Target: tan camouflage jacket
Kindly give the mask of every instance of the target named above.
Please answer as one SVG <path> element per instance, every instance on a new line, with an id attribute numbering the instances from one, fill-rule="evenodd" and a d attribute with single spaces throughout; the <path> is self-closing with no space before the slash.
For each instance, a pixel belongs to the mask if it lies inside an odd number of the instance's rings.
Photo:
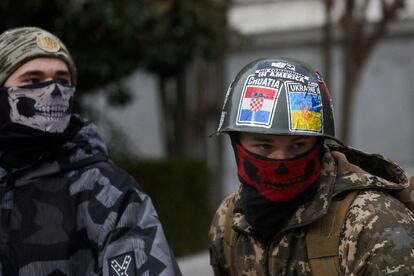
<path id="1" fill-rule="evenodd" d="M 392 195 L 408 185 L 408 179 L 403 170 L 395 164 L 381 156 L 367 154 L 350 148 L 337 146 L 325 146 L 318 195 L 312 200 L 299 207 L 285 225 L 281 227 L 269 244 L 264 245 L 256 238 L 254 232 L 238 209 L 240 205 L 240 190 L 227 197 L 218 208 L 209 233 L 211 262 L 215 275 L 230 275 L 225 265 L 223 248 L 224 220 L 229 201 L 233 201 L 235 205 L 232 226 L 237 233 L 235 245 L 232 249 L 233 275 L 312 275 L 308 260 L 305 241 L 307 226 L 326 214 L 333 197 L 343 195 L 343 192 L 356 189 L 360 191 L 350 208 L 345 221 L 341 235 L 339 249 L 339 266 L 342 275 L 414 275 L 414 214 Z"/>

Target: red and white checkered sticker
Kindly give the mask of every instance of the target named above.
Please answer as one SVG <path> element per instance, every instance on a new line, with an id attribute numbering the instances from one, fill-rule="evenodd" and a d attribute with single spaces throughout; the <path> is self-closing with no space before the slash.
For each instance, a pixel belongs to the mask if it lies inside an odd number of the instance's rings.
<path id="1" fill-rule="evenodd" d="M 257 112 L 258 111 L 263 107 L 263 103 L 264 101 L 263 97 L 254 97 L 256 98 L 252 98 L 250 104 L 250 108 L 253 112 Z"/>

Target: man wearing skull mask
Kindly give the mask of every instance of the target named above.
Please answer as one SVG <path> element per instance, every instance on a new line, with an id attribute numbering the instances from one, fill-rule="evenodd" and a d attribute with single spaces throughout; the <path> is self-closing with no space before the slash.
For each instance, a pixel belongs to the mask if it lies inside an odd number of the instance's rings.
<path id="1" fill-rule="evenodd" d="M 326 85 L 319 73 L 307 65 L 293 59 L 276 57 L 256 60 L 243 67 L 232 82 L 225 98 L 217 133 L 229 134 L 236 159 L 238 176 L 241 184 L 239 189 L 223 200 L 216 213 L 209 232 L 211 262 L 215 275 L 330 275 L 414 275 L 414 216 L 400 193 L 408 191 L 408 203 L 413 190 L 408 189 L 408 179 L 405 172 L 393 162 L 377 154 L 368 154 L 343 145 L 335 138 L 332 101 Z"/>
<path id="2" fill-rule="evenodd" d="M 150 199 L 130 176 L 114 165 L 108 158 L 105 144 L 96 132 L 96 127 L 90 122 L 71 112 L 76 83 L 76 68 L 68 50 L 56 36 L 44 30 L 34 27 L 23 27 L 6 31 L 0 35 L 0 181 L 1 188 L 0 243 L 1 275 L 181 275 L 174 257 L 167 242 L 157 215 Z"/>

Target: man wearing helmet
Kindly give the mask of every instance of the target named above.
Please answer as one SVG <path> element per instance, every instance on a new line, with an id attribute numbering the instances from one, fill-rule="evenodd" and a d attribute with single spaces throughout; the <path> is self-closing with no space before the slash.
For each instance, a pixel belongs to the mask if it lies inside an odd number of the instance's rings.
<path id="1" fill-rule="evenodd" d="M 369 154 L 344 146 L 335 138 L 332 100 L 321 75 L 302 63 L 288 58 L 264 58 L 246 65 L 238 74 L 228 89 L 217 133 L 229 133 L 237 164 L 238 176 L 241 184 L 238 190 L 226 198 L 217 210 L 209 233 L 211 264 L 216 275 L 382 275 L 392 273 L 396 275 L 414 275 L 414 214 L 392 195 L 408 186 L 408 180 L 404 171 L 393 162 L 378 155 Z"/>
<path id="2" fill-rule="evenodd" d="M 36 27 L 24 27 L 8 30 L 0 35 L 0 215 L 0 275 L 106 275 L 181 275 L 173 255 L 166 240 L 162 227 L 150 198 L 142 191 L 133 178 L 117 167 L 108 158 L 106 147 L 92 123 L 71 112 L 76 83 L 76 69 L 71 56 L 63 43 L 53 34 Z"/>

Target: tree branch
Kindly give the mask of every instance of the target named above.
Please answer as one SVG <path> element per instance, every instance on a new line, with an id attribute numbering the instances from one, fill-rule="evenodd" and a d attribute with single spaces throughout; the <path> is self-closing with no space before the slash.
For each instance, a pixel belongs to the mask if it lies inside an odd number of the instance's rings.
<path id="1" fill-rule="evenodd" d="M 368 35 L 364 42 L 364 47 L 362 48 L 363 52 L 363 57 L 368 56 L 371 51 L 372 51 L 373 47 L 385 33 L 386 29 L 391 21 L 394 20 L 399 10 L 405 6 L 405 0 L 396 0 L 392 3 L 388 5 L 386 0 L 382 0 L 382 13 L 383 15 L 382 20 L 379 21 L 374 28 L 374 29 L 370 35 Z"/>

